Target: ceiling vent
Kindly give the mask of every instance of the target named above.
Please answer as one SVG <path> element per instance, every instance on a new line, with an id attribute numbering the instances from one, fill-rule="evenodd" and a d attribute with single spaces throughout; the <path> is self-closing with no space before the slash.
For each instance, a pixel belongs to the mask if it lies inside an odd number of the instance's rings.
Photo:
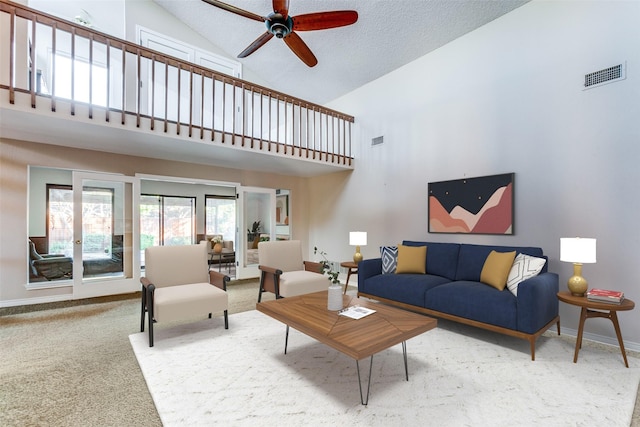
<path id="1" fill-rule="evenodd" d="M 626 63 L 623 63 L 584 75 L 584 89 L 589 89 L 625 79 L 626 77 Z"/>
<path id="2" fill-rule="evenodd" d="M 374 146 L 383 144 L 383 136 L 379 136 L 379 137 L 372 138 L 372 142 L 371 145 Z"/>

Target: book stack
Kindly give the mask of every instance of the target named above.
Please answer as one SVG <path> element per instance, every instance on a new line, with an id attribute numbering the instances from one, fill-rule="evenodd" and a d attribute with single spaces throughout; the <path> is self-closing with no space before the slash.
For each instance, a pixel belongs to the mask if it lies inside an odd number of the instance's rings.
<path id="1" fill-rule="evenodd" d="M 591 301 L 600 302 L 610 303 L 615 304 L 620 304 L 624 299 L 624 293 L 620 291 L 607 290 L 603 289 L 590 289 L 587 293 L 587 299 Z"/>

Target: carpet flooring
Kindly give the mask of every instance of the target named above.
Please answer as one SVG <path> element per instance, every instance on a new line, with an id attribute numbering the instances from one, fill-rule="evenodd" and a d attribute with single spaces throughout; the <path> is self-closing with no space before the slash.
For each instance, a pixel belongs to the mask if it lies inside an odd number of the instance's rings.
<path id="1" fill-rule="evenodd" d="M 225 331 L 222 319 L 179 325 L 156 334 L 155 347 L 149 348 L 145 334 L 132 334 L 130 339 L 164 426 L 202 425 L 265 426 L 294 425 L 402 426 L 407 425 L 452 426 L 629 426 L 640 379 L 640 367 L 627 368 L 606 350 L 594 349 L 583 351 L 579 365 L 572 363 L 573 343 L 549 336 L 539 338 L 535 362 L 530 361 L 527 342 L 448 322 L 407 342 L 409 381 L 405 381 L 402 350 L 399 345 L 374 355 L 371 391 L 368 407 L 361 405 L 355 361 L 293 329 L 290 334 L 287 355 L 283 354 L 285 328 L 283 324 L 255 310 L 229 316 L 230 329 Z M 366 359 L 361 370 L 365 378 L 369 363 Z"/>
<path id="2" fill-rule="evenodd" d="M 156 427 L 162 425 L 127 336 L 140 330 L 140 294 L 114 296 L 17 307 L 0 308 L 0 427 L 43 426 L 125 426 Z M 258 281 L 233 281 L 229 286 L 229 312 L 234 313 L 254 309 L 258 291 Z M 156 326 L 160 332 L 165 326 Z"/>

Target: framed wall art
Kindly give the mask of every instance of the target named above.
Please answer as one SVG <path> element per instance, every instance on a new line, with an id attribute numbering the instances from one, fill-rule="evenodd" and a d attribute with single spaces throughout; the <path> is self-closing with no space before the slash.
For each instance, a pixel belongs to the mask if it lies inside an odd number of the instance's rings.
<path id="1" fill-rule="evenodd" d="M 510 235 L 514 234 L 514 173 L 428 183 L 428 233 L 491 234 L 497 234 Z"/>

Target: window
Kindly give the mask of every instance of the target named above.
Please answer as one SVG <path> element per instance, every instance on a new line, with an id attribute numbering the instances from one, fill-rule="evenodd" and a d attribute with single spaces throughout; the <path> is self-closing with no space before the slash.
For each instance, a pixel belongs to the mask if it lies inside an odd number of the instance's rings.
<path id="1" fill-rule="evenodd" d="M 112 247 L 114 216 L 114 190 L 110 188 L 99 188 L 85 187 L 83 191 L 83 201 L 82 205 L 83 219 L 83 259 L 112 258 Z M 73 257 L 73 222 L 74 218 L 73 211 L 73 191 L 71 186 L 63 185 L 47 184 L 47 230 L 48 252 Z"/>
<path id="2" fill-rule="evenodd" d="M 84 187 L 82 197 L 82 208 L 83 260 L 92 259 L 112 259 L 112 245 L 114 230 L 114 190 L 110 188 L 100 188 Z"/>
<path id="3" fill-rule="evenodd" d="M 141 195 L 140 202 L 140 224 L 141 252 L 149 246 L 170 245 L 182 245 L 193 244 L 195 240 L 195 211 L 196 197 L 183 197 L 156 195 Z"/>
<path id="4" fill-rule="evenodd" d="M 71 186 L 61 185 L 47 184 L 47 208 L 46 229 L 49 253 L 60 254 L 67 256 L 73 256 L 73 192 Z"/>
<path id="5" fill-rule="evenodd" d="M 235 241 L 236 219 L 236 198 L 233 196 L 221 196 L 205 195 L 205 233 L 208 235 L 219 234 L 223 236 L 224 240 L 228 240 Z"/>
<path id="6" fill-rule="evenodd" d="M 107 68 L 96 64 L 95 62 L 91 65 L 86 61 L 76 57 L 73 62 L 70 56 L 58 53 L 55 58 L 55 69 L 53 75 L 55 79 L 55 96 L 59 97 L 87 103 L 91 102 L 94 105 L 107 107 L 107 81 L 108 77 Z M 71 81 L 71 77 L 72 63 L 74 66 L 74 82 Z M 92 70 L 92 81 L 90 86 L 89 71 Z M 72 83 L 73 85 L 73 97 L 72 94 Z"/>

